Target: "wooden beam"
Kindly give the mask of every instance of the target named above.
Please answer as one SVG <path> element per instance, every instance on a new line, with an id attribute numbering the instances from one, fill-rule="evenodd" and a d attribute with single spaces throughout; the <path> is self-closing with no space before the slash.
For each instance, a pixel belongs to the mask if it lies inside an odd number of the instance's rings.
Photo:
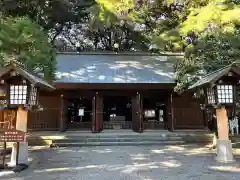
<path id="1" fill-rule="evenodd" d="M 170 95 L 169 93 L 167 106 L 168 118 L 168 128 L 170 131 L 174 131 L 174 117 L 173 102 L 173 97 L 172 92 Z"/>
<path id="2" fill-rule="evenodd" d="M 153 84 L 147 83 L 135 83 L 137 84 L 131 83 L 55 83 L 54 86 L 55 84 L 56 89 L 76 89 L 99 90 L 130 90 L 128 89 L 137 90 L 151 90 L 166 89 L 171 90 L 174 88 L 175 84 L 173 83 L 168 83 L 164 84 L 158 83 L 151 83 Z"/>
<path id="3" fill-rule="evenodd" d="M 102 131 L 103 129 L 103 97 L 97 92 L 96 92 L 94 97 L 93 98 L 93 102 L 92 107 L 93 111 L 92 122 L 92 132 L 94 133 L 98 133 Z"/>
<path id="4" fill-rule="evenodd" d="M 63 94 L 59 97 L 61 97 L 61 101 L 60 112 L 60 116 L 59 120 L 60 120 L 59 124 L 59 128 L 60 132 L 62 132 L 66 131 L 67 127 L 66 111 L 66 106 L 65 108 L 66 104 L 64 102 L 64 96 Z"/>

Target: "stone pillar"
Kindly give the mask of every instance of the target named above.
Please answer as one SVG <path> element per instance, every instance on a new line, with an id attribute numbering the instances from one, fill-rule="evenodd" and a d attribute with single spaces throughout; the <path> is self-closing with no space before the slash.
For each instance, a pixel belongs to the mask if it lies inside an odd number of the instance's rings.
<path id="1" fill-rule="evenodd" d="M 229 141 L 229 136 L 228 119 L 226 109 L 225 107 L 221 107 L 216 109 L 216 114 L 218 130 L 217 149 L 217 155 L 216 160 L 222 162 L 233 162 L 234 160 L 233 154 L 232 151 L 232 145 L 230 139 Z"/>
<path id="2" fill-rule="evenodd" d="M 27 133 L 27 127 L 28 115 L 28 111 L 23 109 L 19 107 L 17 111 L 16 124 L 16 130 L 19 130 L 23 132 Z M 27 164 L 28 162 L 28 143 L 25 135 L 25 141 L 19 143 L 19 150 L 18 163 L 21 164 Z M 10 166 L 16 166 L 17 148 L 17 143 L 13 143 L 12 150 L 11 159 L 9 165 Z"/>

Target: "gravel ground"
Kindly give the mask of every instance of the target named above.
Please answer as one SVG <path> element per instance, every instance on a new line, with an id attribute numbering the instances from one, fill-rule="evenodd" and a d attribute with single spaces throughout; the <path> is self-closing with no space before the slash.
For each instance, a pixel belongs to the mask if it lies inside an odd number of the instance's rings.
<path id="1" fill-rule="evenodd" d="M 230 164 L 223 164 L 217 163 L 214 159 L 214 153 L 205 148 L 191 145 L 193 146 L 155 146 L 115 147 L 97 147 L 61 148 L 51 149 L 42 147 L 31 148 L 29 157 L 33 160 L 28 169 L 20 173 L 16 174 L 9 172 L 0 172 L 0 179 L 3 180 L 63 180 L 141 180 L 224 180 L 240 180 L 240 160 L 237 156 L 237 162 Z"/>

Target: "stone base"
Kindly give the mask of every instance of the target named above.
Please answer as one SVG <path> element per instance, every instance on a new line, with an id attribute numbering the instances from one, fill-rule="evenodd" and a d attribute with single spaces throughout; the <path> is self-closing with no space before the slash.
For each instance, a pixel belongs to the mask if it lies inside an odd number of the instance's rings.
<path id="1" fill-rule="evenodd" d="M 28 142 L 20 142 L 19 145 L 19 151 L 18 164 L 28 164 Z M 12 150 L 11 159 L 9 164 L 7 165 L 11 167 L 17 166 L 16 165 L 16 161 L 17 147 L 17 143 L 13 143 Z"/>
<path id="2" fill-rule="evenodd" d="M 16 173 L 18 173 L 28 168 L 28 165 L 24 164 L 21 164 L 17 165 L 17 166 L 13 168 L 13 171 Z"/>
<path id="3" fill-rule="evenodd" d="M 217 155 L 216 160 L 219 162 L 227 163 L 234 162 L 235 160 L 233 156 L 232 149 L 232 145 L 230 140 L 217 140 Z"/>

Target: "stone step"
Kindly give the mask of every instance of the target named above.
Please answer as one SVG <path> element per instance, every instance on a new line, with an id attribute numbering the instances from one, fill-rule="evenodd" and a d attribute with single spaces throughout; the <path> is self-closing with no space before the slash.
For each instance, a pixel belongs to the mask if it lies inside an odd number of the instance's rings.
<path id="1" fill-rule="evenodd" d="M 181 137 L 186 135 L 172 134 L 167 134 L 151 135 L 140 134 L 134 135 L 111 135 L 97 134 L 93 134 L 91 135 L 63 135 L 61 136 L 67 139 L 74 138 L 107 138 L 111 137 L 116 138 L 147 138 L 145 137 L 149 138 L 164 137 Z"/>
<path id="2" fill-rule="evenodd" d="M 53 140 L 53 143 L 72 143 L 79 142 L 77 143 L 88 142 L 133 142 L 150 141 L 154 142 L 163 141 L 176 141 L 183 140 L 183 138 L 181 137 L 150 137 L 152 138 L 146 137 L 139 137 L 129 138 L 131 137 L 126 138 L 120 137 L 122 138 L 114 137 L 110 137 L 92 138 L 83 138 L 75 137 L 73 138 L 63 139 Z"/>
<path id="3" fill-rule="evenodd" d="M 211 133 L 205 132 L 196 132 L 192 131 L 186 132 L 179 132 L 159 131 L 139 133 L 130 132 L 126 131 L 120 132 L 105 132 L 97 133 L 85 132 L 81 132 L 75 131 L 77 132 L 71 132 L 59 133 L 53 132 L 37 133 L 29 134 L 27 140 L 28 138 L 29 145 L 33 146 L 40 145 L 62 144 L 67 144 L 76 143 L 79 145 L 83 144 L 84 145 L 87 143 L 91 143 L 95 145 L 96 143 L 109 144 L 125 143 L 134 145 L 134 143 L 149 142 L 150 144 L 157 143 L 157 144 L 162 143 L 167 143 L 170 141 L 184 141 L 186 144 L 191 143 L 202 143 L 207 144 L 211 142 L 213 137 Z"/>
<path id="4" fill-rule="evenodd" d="M 174 145 L 183 144 L 186 142 L 182 141 L 149 141 L 142 141 L 140 142 L 85 142 L 79 143 L 81 142 L 69 143 L 53 143 L 52 146 L 55 147 L 75 147 L 92 146 L 138 146 L 145 145 L 149 146 L 154 145 Z"/>

